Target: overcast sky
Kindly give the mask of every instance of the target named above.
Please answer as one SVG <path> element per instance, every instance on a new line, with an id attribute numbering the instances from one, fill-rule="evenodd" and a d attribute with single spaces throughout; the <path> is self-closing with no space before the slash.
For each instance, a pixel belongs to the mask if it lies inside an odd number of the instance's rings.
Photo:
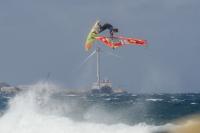
<path id="1" fill-rule="evenodd" d="M 200 88 L 200 39 L 200 0 L 0 0 L 0 81 L 4 81 L 14 85 L 31 84 L 40 80 L 44 80 L 49 72 L 51 73 L 50 80 L 66 87 L 77 88 L 89 85 L 96 80 L 95 65 L 95 57 L 91 58 L 86 64 L 80 66 L 89 53 L 84 51 L 84 45 L 85 39 L 93 23 L 98 19 L 102 22 L 109 22 L 119 29 L 119 34 L 131 37 L 143 38 L 148 40 L 149 44 L 147 48 L 135 46 L 128 46 L 114 50 L 108 48 L 99 43 L 94 44 L 100 46 L 104 52 L 101 55 L 101 65 L 102 77 L 112 80 L 114 86 L 125 88 L 132 92 L 199 92 Z M 117 54 L 120 58 L 108 55 L 107 52 Z"/>

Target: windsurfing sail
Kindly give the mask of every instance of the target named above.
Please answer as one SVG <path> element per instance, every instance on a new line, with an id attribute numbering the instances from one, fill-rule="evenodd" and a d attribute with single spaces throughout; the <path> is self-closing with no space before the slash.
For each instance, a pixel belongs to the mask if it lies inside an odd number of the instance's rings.
<path id="1" fill-rule="evenodd" d="M 86 39 L 85 46 L 85 50 L 88 51 L 92 48 L 93 45 L 96 40 L 96 36 L 97 37 L 100 30 L 99 25 L 98 26 L 99 21 L 96 21 L 92 28 L 88 34 L 87 38 Z"/>
<path id="2" fill-rule="evenodd" d="M 122 40 L 124 44 L 136 45 L 141 46 L 147 46 L 147 40 L 140 39 L 127 37 L 121 36 L 116 36 L 114 37 L 118 38 Z"/>
<path id="3" fill-rule="evenodd" d="M 95 23 L 88 34 L 87 39 L 86 37 L 85 48 L 86 51 L 90 51 L 90 50 L 95 42 L 97 40 L 101 42 L 105 45 L 111 48 L 118 48 L 125 45 L 134 45 L 143 46 L 147 46 L 147 41 L 142 39 L 133 38 L 121 36 L 111 35 L 113 37 L 109 37 L 100 35 L 100 33 L 102 29 L 100 29 L 104 26 L 101 27 L 100 21 L 96 21 Z M 109 28 L 109 26 L 113 26 L 109 24 L 105 24 L 105 29 Z"/>
<path id="4" fill-rule="evenodd" d="M 109 37 L 103 36 L 98 36 L 97 35 L 96 40 L 98 40 L 104 44 L 105 45 L 111 48 L 118 48 L 125 45 L 134 45 L 143 46 L 147 46 L 147 41 L 145 40 L 133 38 L 128 38 L 130 37 L 126 38 L 128 37 L 118 36 Z"/>
<path id="5" fill-rule="evenodd" d="M 117 48 L 122 46 L 123 45 L 122 41 L 118 38 L 112 38 L 104 36 L 99 36 L 97 37 L 96 38 L 96 39 L 103 43 L 105 45 L 111 48 Z"/>

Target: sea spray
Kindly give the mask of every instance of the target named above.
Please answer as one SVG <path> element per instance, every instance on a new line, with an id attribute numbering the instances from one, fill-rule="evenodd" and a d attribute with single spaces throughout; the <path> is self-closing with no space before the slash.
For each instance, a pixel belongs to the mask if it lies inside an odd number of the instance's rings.
<path id="1" fill-rule="evenodd" d="M 46 83 L 37 83 L 39 84 L 32 85 L 27 87 L 27 90 L 17 95 L 12 99 L 11 99 L 9 104 L 9 108 L 0 119 L 0 133 L 95 133 L 150 133 L 154 130 L 158 130 L 158 127 L 140 123 L 132 126 L 118 123 L 119 124 L 111 124 L 99 123 L 88 121 L 79 121 L 71 119 L 68 113 L 72 111 L 71 107 L 66 104 L 60 103 L 65 107 L 59 106 L 59 101 L 54 99 L 52 95 L 58 92 L 59 88 L 54 85 Z"/>

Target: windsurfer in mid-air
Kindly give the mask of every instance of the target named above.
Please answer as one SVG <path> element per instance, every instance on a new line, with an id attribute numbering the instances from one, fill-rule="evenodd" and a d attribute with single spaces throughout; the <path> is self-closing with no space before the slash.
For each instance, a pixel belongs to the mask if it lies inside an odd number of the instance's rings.
<path id="1" fill-rule="evenodd" d="M 107 23 L 106 23 L 102 25 L 99 23 L 100 30 L 99 33 L 103 32 L 104 30 L 108 29 L 111 37 L 113 37 L 114 33 L 118 32 L 118 29 L 117 28 L 113 28 L 113 26 L 111 24 Z"/>
<path id="2" fill-rule="evenodd" d="M 96 21 L 96 22 L 93 26 L 88 34 L 88 35 L 86 39 L 85 46 L 85 50 L 88 51 L 91 49 L 96 40 L 100 41 L 101 42 L 105 45 L 111 48 L 118 48 L 127 44 L 132 45 L 145 46 L 147 45 L 147 41 L 142 39 L 133 38 L 116 35 L 113 34 L 118 32 L 118 29 L 113 27 L 111 24 L 107 23 L 101 24 L 100 21 Z M 110 37 L 104 35 L 100 35 L 101 32 L 106 31 L 104 30 L 109 30 L 110 36 Z"/>
<path id="3" fill-rule="evenodd" d="M 113 37 L 114 33 L 118 32 L 118 29 L 113 27 L 112 25 L 108 23 L 104 23 L 103 25 L 99 22 L 101 21 L 97 21 L 94 28 L 96 33 L 97 34 L 98 34 L 108 29 L 110 34 L 110 37 Z"/>

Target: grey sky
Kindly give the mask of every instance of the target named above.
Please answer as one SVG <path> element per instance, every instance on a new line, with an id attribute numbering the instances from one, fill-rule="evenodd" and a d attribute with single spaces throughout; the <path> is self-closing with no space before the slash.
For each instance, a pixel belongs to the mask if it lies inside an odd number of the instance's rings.
<path id="1" fill-rule="evenodd" d="M 123 87 L 133 92 L 172 92 L 199 91 L 200 87 L 200 63 L 199 59 L 200 55 L 200 50 L 199 39 L 200 33 L 199 29 L 200 19 L 200 1 L 196 0 L 100 0 L 6 0 L 0 0 L 0 81 L 5 81 L 15 85 L 32 83 L 45 78 L 48 72 L 52 72 L 51 80 L 69 87 L 76 87 L 86 86 L 95 80 L 95 63 L 93 58 L 86 64 L 80 68 L 79 67 L 82 62 L 88 55 L 84 50 L 83 46 L 89 29 L 96 19 L 100 19 L 103 22 L 109 22 L 120 29 L 120 34 L 123 35 L 147 39 L 149 43 L 149 47 L 145 48 L 134 46 L 129 46 L 114 50 L 107 48 L 102 45 L 103 50 L 119 55 L 120 59 L 104 54 L 102 56 L 102 76 L 111 79 L 115 87 Z"/>

